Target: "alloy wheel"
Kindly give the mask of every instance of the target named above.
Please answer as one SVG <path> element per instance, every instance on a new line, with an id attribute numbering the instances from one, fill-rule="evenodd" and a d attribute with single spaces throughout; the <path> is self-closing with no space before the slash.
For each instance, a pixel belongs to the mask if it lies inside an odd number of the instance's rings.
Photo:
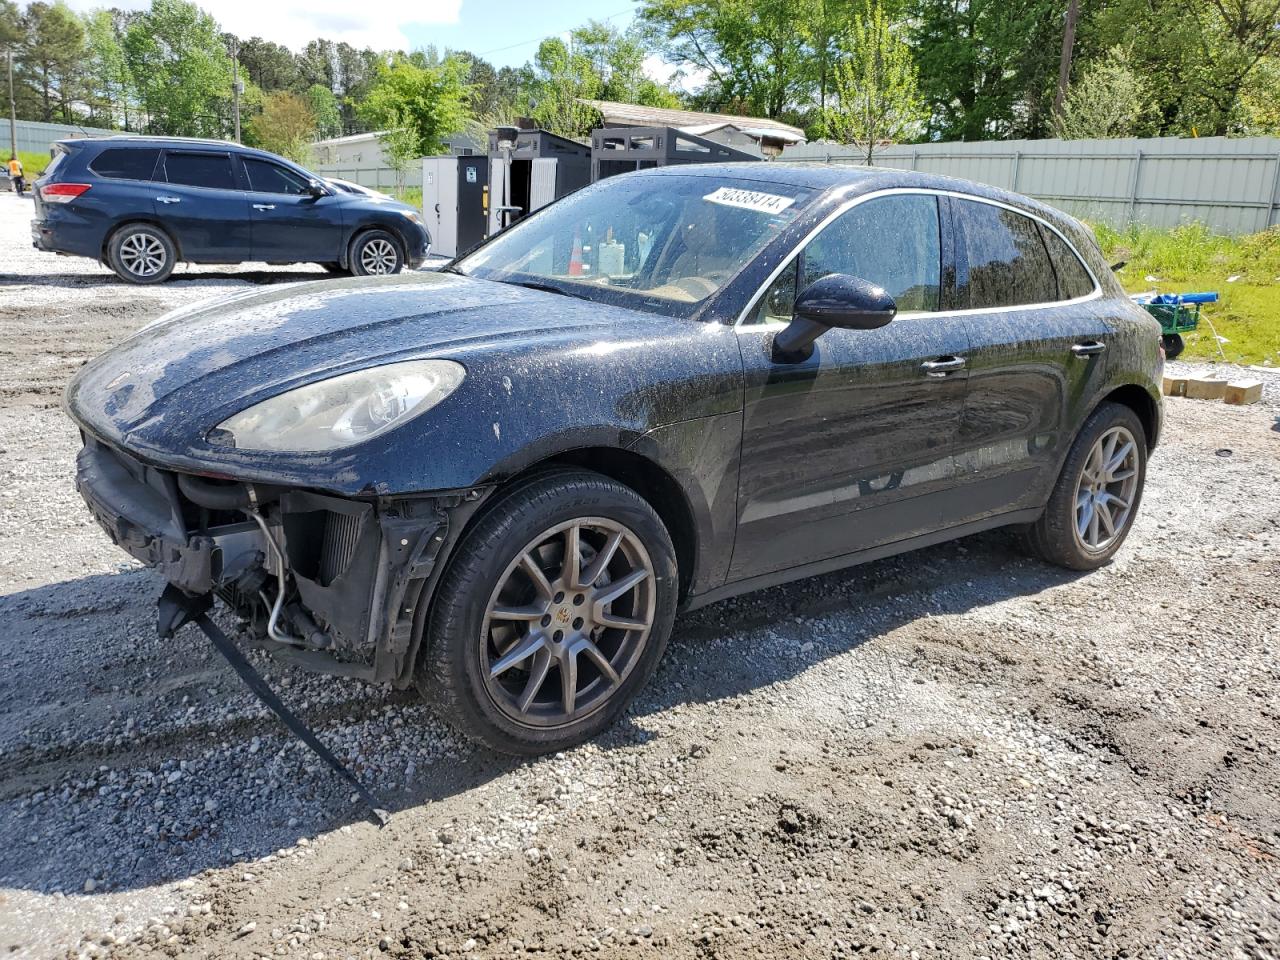
<path id="1" fill-rule="evenodd" d="M 366 243 L 361 250 L 360 259 L 362 268 L 366 274 L 377 275 L 388 274 L 394 270 L 398 263 L 398 253 L 391 241 L 381 238 L 375 238 Z"/>
<path id="2" fill-rule="evenodd" d="M 656 589 L 649 553 L 634 532 L 618 522 L 603 517 L 585 517 L 552 526 L 528 543 L 508 565 L 489 598 L 480 632 L 481 676 L 493 703 L 512 720 L 528 726 L 553 727 L 579 720 L 604 706 L 639 661 L 649 639 L 655 613 Z"/>
<path id="3" fill-rule="evenodd" d="M 120 261 L 129 272 L 140 277 L 148 277 L 156 275 L 165 266 L 167 258 L 164 246 L 158 238 L 150 233 L 132 233 L 122 240 L 119 249 Z"/>
<path id="4" fill-rule="evenodd" d="M 1132 433 L 1124 426 L 1114 426 L 1104 432 L 1094 444 L 1086 460 L 1077 485 L 1075 520 L 1076 539 L 1086 551 L 1097 553 L 1104 551 L 1123 533 L 1131 519 L 1138 486 L 1139 465 L 1137 443 Z"/>

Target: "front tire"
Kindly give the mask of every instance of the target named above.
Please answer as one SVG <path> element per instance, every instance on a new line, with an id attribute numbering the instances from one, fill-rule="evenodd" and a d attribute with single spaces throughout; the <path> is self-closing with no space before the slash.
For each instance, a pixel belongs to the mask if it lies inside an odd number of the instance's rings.
<path id="1" fill-rule="evenodd" d="M 163 282 L 171 275 L 176 264 L 176 249 L 172 241 L 164 231 L 148 224 L 129 224 L 116 231 L 108 242 L 107 257 L 108 265 L 122 279 L 130 283 L 145 285 Z"/>
<path id="2" fill-rule="evenodd" d="M 1175 359 L 1182 353 L 1185 347 L 1184 341 L 1181 335 L 1177 334 L 1168 334 L 1162 336 L 1162 342 L 1165 352 L 1165 357 L 1170 360 Z"/>
<path id="3" fill-rule="evenodd" d="M 1044 513 L 1026 532 L 1026 543 L 1032 553 L 1047 561 L 1073 570 L 1093 570 L 1107 563 L 1126 539 L 1139 507 L 1145 481 L 1147 458 L 1147 437 L 1141 421 L 1130 407 L 1105 401 L 1087 419 L 1072 446 Z"/>
<path id="4" fill-rule="evenodd" d="M 349 260 L 351 271 L 356 276 L 386 275 L 400 273 L 405 264 L 405 256 L 402 245 L 397 237 L 385 230 L 370 230 L 359 235 L 352 243 Z"/>
<path id="5" fill-rule="evenodd" d="M 678 592 L 676 559 L 668 532 L 651 506 L 631 489 L 596 473 L 564 470 L 542 474 L 501 493 L 460 543 L 438 588 L 426 632 L 419 687 L 443 717 L 463 733 L 499 752 L 529 756 L 566 749 L 600 733 L 616 719 L 653 674 L 670 635 Z"/>

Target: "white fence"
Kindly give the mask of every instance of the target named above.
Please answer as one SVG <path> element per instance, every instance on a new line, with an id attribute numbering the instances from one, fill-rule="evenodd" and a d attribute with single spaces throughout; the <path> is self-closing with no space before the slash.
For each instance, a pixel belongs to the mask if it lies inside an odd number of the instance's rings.
<path id="1" fill-rule="evenodd" d="M 313 164 L 308 168 L 322 176 L 344 179 L 369 187 L 385 191 L 389 191 L 399 185 L 406 187 L 422 187 L 422 166 L 420 160 L 403 172 L 401 180 L 397 181 L 397 171 L 390 167 L 379 163 L 362 163 L 358 161 L 351 161 L 328 164 Z"/>
<path id="2" fill-rule="evenodd" d="M 892 146 L 875 151 L 875 165 L 916 170 L 983 182 L 1035 197 L 1083 218 L 1120 226 L 1133 221 L 1163 228 L 1189 221 L 1200 221 L 1216 232 L 1235 234 L 1258 232 L 1280 222 L 1280 138 L 1264 137 L 1235 139 L 1216 137 L 1193 139 L 1168 138 L 1070 141 L 1052 140 L 925 144 Z M 818 143 L 786 148 L 782 160 L 817 163 L 864 163 L 855 147 Z"/>

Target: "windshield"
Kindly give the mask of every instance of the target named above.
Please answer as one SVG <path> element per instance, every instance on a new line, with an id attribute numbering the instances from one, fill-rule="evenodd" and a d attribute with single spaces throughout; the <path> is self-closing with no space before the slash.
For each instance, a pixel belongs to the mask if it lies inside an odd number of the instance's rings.
<path id="1" fill-rule="evenodd" d="M 459 261 L 455 269 L 464 275 L 539 287 L 585 299 L 598 300 L 670 315 L 688 316 L 721 288 L 792 220 L 809 199 L 813 191 L 759 180 L 718 176 L 623 176 L 606 179 L 568 196 L 533 217 L 513 225 L 481 249 Z"/>

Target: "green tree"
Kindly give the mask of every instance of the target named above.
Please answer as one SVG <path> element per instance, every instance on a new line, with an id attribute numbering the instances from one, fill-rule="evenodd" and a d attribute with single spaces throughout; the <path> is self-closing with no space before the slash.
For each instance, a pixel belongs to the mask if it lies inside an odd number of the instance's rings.
<path id="1" fill-rule="evenodd" d="M 916 70 L 910 49 L 897 33 L 878 3 L 874 4 L 855 21 L 842 43 L 842 56 L 835 66 L 832 85 L 837 104 L 826 111 L 827 134 L 842 142 L 854 143 L 863 149 L 867 165 L 871 165 L 876 147 L 883 142 L 894 142 L 917 138 L 927 113 L 918 92 Z"/>
<path id="2" fill-rule="evenodd" d="M 1133 36 L 1143 37 L 1142 43 L 1133 45 L 1134 69 L 1148 81 L 1161 135 L 1228 134 L 1247 130 L 1245 98 L 1256 70 L 1264 70 L 1269 58 L 1280 55 L 1280 0 L 1111 0 L 1084 26 L 1083 37 L 1093 58 L 1103 58 L 1113 46 L 1129 44 Z"/>
<path id="3" fill-rule="evenodd" d="M 403 54 L 395 54 L 389 63 L 382 66 L 367 95 L 358 108 L 359 116 L 374 129 L 379 130 L 385 153 L 402 180 L 404 171 L 418 158 L 442 152 L 445 148 L 444 137 L 463 128 L 466 117 L 466 65 L 459 59 L 448 57 L 437 65 L 419 65 Z"/>
<path id="4" fill-rule="evenodd" d="M 85 102 L 89 109 L 89 121 L 96 125 L 129 130 L 136 97 L 132 78 L 124 53 L 120 23 L 110 10 L 99 9 L 85 15 L 84 23 L 88 54 L 85 70 Z"/>
<path id="5" fill-rule="evenodd" d="M 257 37 L 242 41 L 226 34 L 226 44 L 229 49 L 233 41 L 237 46 L 241 72 L 265 93 L 281 90 L 292 90 L 298 88 L 300 84 L 298 64 L 294 54 L 285 46 Z"/>
<path id="6" fill-rule="evenodd" d="M 1043 136 L 1048 129 L 1062 37 L 1062 0 L 907 0 L 906 14 L 922 95 L 930 111 L 928 138 L 946 140 L 978 140 L 1020 136 Z"/>
<path id="7" fill-rule="evenodd" d="M 25 89 L 24 114 L 45 122 L 59 119 L 65 122 L 75 120 L 71 106 L 79 97 L 82 84 L 79 71 L 86 52 L 84 27 L 77 15 L 61 0 L 51 3 L 36 0 L 27 6 L 19 21 L 23 35 L 15 59 L 15 79 L 18 86 Z"/>
<path id="8" fill-rule="evenodd" d="M 289 91 L 276 91 L 263 94 L 261 111 L 249 119 L 247 127 L 254 143 L 262 148 L 302 163 L 309 159 L 310 144 L 314 140 L 317 126 L 316 115 L 307 99 Z"/>
<path id="9" fill-rule="evenodd" d="M 591 75 L 588 84 L 596 89 L 598 98 L 612 101 L 662 107 L 679 107 L 679 96 L 666 85 L 660 84 L 645 74 L 643 66 L 647 51 L 638 32 L 622 33 L 604 22 L 590 21 L 586 25 L 571 31 L 572 48 L 575 55 L 584 58 Z"/>
<path id="10" fill-rule="evenodd" d="M 1101 58 L 1092 61 L 1079 79 L 1070 86 L 1061 115 L 1055 122 L 1055 133 L 1064 139 L 1111 138 L 1149 135 L 1154 127 L 1154 114 L 1148 82 L 1134 68 L 1130 48 L 1116 46 Z"/>
<path id="11" fill-rule="evenodd" d="M 602 82 L 592 66 L 590 57 L 581 52 L 571 53 L 569 48 L 561 38 L 550 38 L 542 41 L 535 56 L 533 83 L 528 102 L 530 115 L 542 128 L 566 137 L 580 137 L 586 135 L 598 122 L 599 112 L 583 103 L 582 99 L 598 98 L 602 90 Z"/>
<path id="12" fill-rule="evenodd" d="M 1240 104 L 1240 121 L 1242 134 L 1254 136 L 1263 135 L 1275 136 L 1280 135 L 1280 58 L 1272 56 L 1260 61 L 1241 91 Z"/>
<path id="13" fill-rule="evenodd" d="M 19 8 L 14 0 L 0 0 L 0 52 L 12 50 L 18 46 L 24 36 Z"/>
<path id="14" fill-rule="evenodd" d="M 637 15 L 647 38 L 670 62 L 688 64 L 710 77 L 699 99 L 701 105 L 774 118 L 792 117 L 812 103 L 815 73 L 812 47 L 813 19 L 820 11 L 818 0 L 643 0 Z"/>
<path id="15" fill-rule="evenodd" d="M 216 21 L 193 4 L 182 0 L 152 0 L 152 5 L 129 29 L 124 40 L 124 52 L 152 133 L 222 137 L 227 133 L 231 82 L 230 60 Z"/>
<path id="16" fill-rule="evenodd" d="M 342 119 L 338 99 L 331 90 L 319 84 L 314 84 L 306 91 L 305 98 L 314 117 L 314 131 L 317 138 L 324 139 L 342 135 Z"/>

